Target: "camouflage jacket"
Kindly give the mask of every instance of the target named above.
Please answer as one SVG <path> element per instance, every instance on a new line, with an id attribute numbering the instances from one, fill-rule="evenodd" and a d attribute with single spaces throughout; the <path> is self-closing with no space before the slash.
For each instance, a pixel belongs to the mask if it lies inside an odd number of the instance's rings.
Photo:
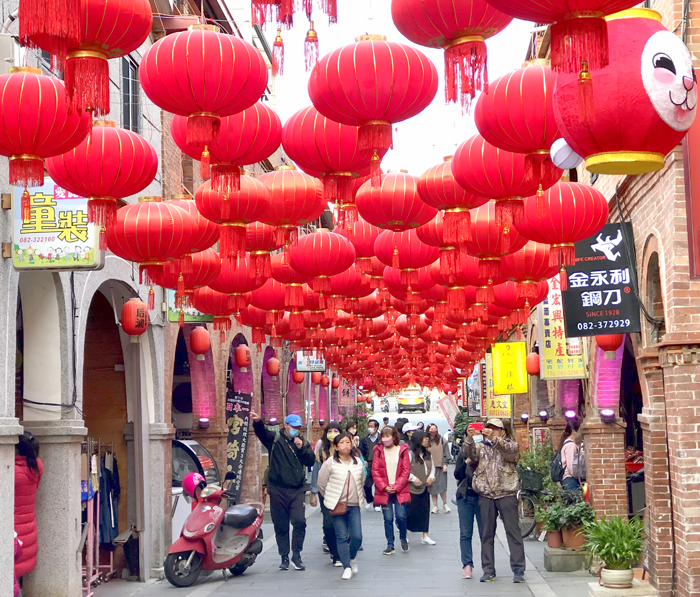
<path id="1" fill-rule="evenodd" d="M 519 488 L 519 477 L 515 466 L 520 457 L 518 443 L 512 440 L 501 438 L 495 439 L 492 446 L 485 443 L 474 443 L 468 436 L 465 440 L 465 448 L 467 457 L 478 464 L 473 476 L 472 487 L 479 495 L 493 499 L 498 499 L 516 494 Z"/>

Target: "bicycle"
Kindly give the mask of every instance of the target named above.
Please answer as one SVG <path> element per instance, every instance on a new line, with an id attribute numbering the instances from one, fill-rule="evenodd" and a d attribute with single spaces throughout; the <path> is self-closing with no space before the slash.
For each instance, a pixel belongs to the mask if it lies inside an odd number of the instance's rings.
<path id="1" fill-rule="evenodd" d="M 543 483 L 543 475 L 532 469 L 524 469 L 520 474 L 520 489 L 517 494 L 518 500 L 518 513 L 521 535 L 524 539 L 531 534 L 536 525 L 536 517 L 535 519 L 536 506 L 541 503 L 541 496 L 551 496 L 552 492 L 542 491 Z"/>

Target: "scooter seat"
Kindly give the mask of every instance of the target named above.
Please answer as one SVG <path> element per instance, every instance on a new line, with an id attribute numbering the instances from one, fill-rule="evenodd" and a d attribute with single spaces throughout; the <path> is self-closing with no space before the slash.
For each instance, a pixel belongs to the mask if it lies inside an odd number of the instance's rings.
<path id="1" fill-rule="evenodd" d="M 256 519 L 258 515 L 257 509 L 252 506 L 245 504 L 240 504 L 228 508 L 224 515 L 223 524 L 236 528 L 244 528 L 251 525 Z"/>

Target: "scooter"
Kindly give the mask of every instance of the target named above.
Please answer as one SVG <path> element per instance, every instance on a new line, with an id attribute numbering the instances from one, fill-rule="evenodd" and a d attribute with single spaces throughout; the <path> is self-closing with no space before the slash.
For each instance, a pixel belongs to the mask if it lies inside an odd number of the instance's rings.
<path id="1" fill-rule="evenodd" d="M 389 412 L 389 404 L 387 400 L 383 399 L 381 401 L 381 412 Z"/>
<path id="2" fill-rule="evenodd" d="M 202 489 L 196 504 L 185 522 L 180 537 L 170 548 L 164 563 L 164 570 L 167 580 L 176 587 L 188 587 L 196 582 L 202 570 L 224 570 L 228 568 L 232 576 L 239 576 L 255 562 L 263 547 L 261 526 L 263 521 L 264 505 L 260 503 L 242 504 L 222 507 L 221 502 L 226 506 L 227 492 L 235 476 L 234 472 L 228 472 L 222 487 L 209 485 Z"/>

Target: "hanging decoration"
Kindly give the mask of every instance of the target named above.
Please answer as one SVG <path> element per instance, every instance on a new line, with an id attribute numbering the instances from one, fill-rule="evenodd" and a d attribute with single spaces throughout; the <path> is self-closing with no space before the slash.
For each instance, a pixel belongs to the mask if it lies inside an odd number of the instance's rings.
<path id="1" fill-rule="evenodd" d="M 279 339 L 276 327 L 282 320 L 285 314 L 285 304 L 286 300 L 285 285 L 271 278 L 261 286 L 252 291 L 250 297 L 250 304 L 255 307 L 265 312 L 265 321 L 266 325 L 270 326 L 270 334 L 274 346 L 278 345 Z"/>
<path id="2" fill-rule="evenodd" d="M 271 262 L 271 258 L 270 253 L 282 247 L 282 243 L 278 243 L 276 239 L 277 238 L 276 229 L 260 222 L 253 222 L 245 226 L 246 234 L 245 241 L 251 262 L 251 266 L 254 278 L 261 283 L 272 275 Z"/>
<path id="3" fill-rule="evenodd" d="M 40 48 L 55 56 L 63 56 L 70 47 L 74 47 L 80 40 L 80 32 L 82 0 L 22 0 L 18 6 L 19 33 L 20 42 L 24 45 Z"/>
<path id="4" fill-rule="evenodd" d="M 388 230 L 381 233 L 375 242 L 375 249 L 376 255 L 380 262 L 386 266 L 402 270 L 401 279 L 403 283 L 416 282 L 418 277 L 417 270 L 422 267 L 427 267 L 439 258 L 439 249 L 429 246 L 421 242 L 415 230 L 409 230 L 402 232 L 396 232 Z"/>
<path id="5" fill-rule="evenodd" d="M 192 331 L 190 335 L 190 349 L 192 353 L 196 355 L 196 361 L 205 361 L 205 355 L 209 353 L 210 349 L 210 336 L 208 331 L 205 327 L 197 326 Z"/>
<path id="6" fill-rule="evenodd" d="M 284 42 L 281 33 L 282 33 L 281 28 L 278 28 L 276 37 L 273 43 L 272 56 L 271 73 L 273 77 L 279 76 L 284 74 Z"/>
<path id="7" fill-rule="evenodd" d="M 518 297 L 532 299 L 539 295 L 539 283 L 547 280 L 557 275 L 559 267 L 550 265 L 550 245 L 532 241 L 528 241 L 523 248 L 503 257 L 501 261 L 501 271 L 504 277 L 511 279 L 518 283 L 516 288 Z"/>
<path id="8" fill-rule="evenodd" d="M 232 262 L 223 260 L 218 278 L 208 284 L 211 288 L 228 296 L 230 313 L 235 314 L 246 308 L 250 302 L 250 293 L 263 285 L 265 280 L 261 278 L 256 278 L 249 256 L 245 255 Z"/>
<path id="9" fill-rule="evenodd" d="M 207 286 L 194 290 L 192 301 L 195 308 L 199 311 L 214 316 L 214 321 L 213 326 L 215 330 L 220 332 L 220 343 L 224 344 L 226 337 L 226 332 L 231 329 L 231 315 L 233 311 L 229 305 L 229 298 L 225 293 L 218 292 Z M 238 356 L 236 353 L 236 362 L 238 365 Z"/>
<path id="10" fill-rule="evenodd" d="M 271 272 L 272 278 L 278 282 L 283 284 L 285 289 L 285 306 L 289 311 L 300 310 L 304 305 L 304 294 L 303 285 L 311 280 L 313 276 L 301 273 L 292 268 L 283 252 L 272 257 L 271 264 Z M 293 327 L 290 329 L 299 329 Z"/>
<path id="11" fill-rule="evenodd" d="M 309 29 L 307 32 L 304 43 L 305 70 L 308 72 L 317 67 L 319 59 L 319 39 L 317 33 L 314 28 L 314 22 L 312 19 L 309 24 Z"/>
<path id="12" fill-rule="evenodd" d="M 184 257 L 178 260 L 178 264 L 179 268 L 182 273 L 192 273 L 192 254 L 200 252 L 213 246 L 219 239 L 220 234 L 218 225 L 203 217 L 199 212 L 194 200 L 187 194 L 179 194 L 172 197 L 168 204 L 178 207 L 188 213 L 195 223 L 195 227 L 192 234 L 190 250 L 186 253 Z"/>
<path id="13" fill-rule="evenodd" d="M 130 336 L 131 343 L 139 343 L 139 337 L 147 331 L 149 323 L 149 318 L 147 306 L 138 298 L 131 298 L 122 306 L 121 315 L 121 326 L 123 331 Z"/>
<path id="14" fill-rule="evenodd" d="M 376 239 L 383 230 L 374 226 L 359 216 L 356 221 L 343 227 L 338 226 L 332 231 L 347 238 L 352 244 L 355 250 L 355 264 L 361 272 L 370 276 L 373 270 L 371 259 L 375 254 L 374 245 Z"/>
<path id="15" fill-rule="evenodd" d="M 439 256 L 440 270 L 445 273 L 450 274 L 454 274 L 458 268 L 458 263 L 460 256 L 460 251 L 466 255 L 466 243 L 448 243 L 445 236 L 444 218 L 442 212 L 438 212 L 436 216 L 431 221 L 416 229 L 417 234 L 422 243 L 439 248 Z M 466 237 L 470 237 L 470 229 L 469 220 L 467 216 L 466 225 L 462 223 L 461 231 Z M 467 230 L 463 230 L 466 226 Z"/>

